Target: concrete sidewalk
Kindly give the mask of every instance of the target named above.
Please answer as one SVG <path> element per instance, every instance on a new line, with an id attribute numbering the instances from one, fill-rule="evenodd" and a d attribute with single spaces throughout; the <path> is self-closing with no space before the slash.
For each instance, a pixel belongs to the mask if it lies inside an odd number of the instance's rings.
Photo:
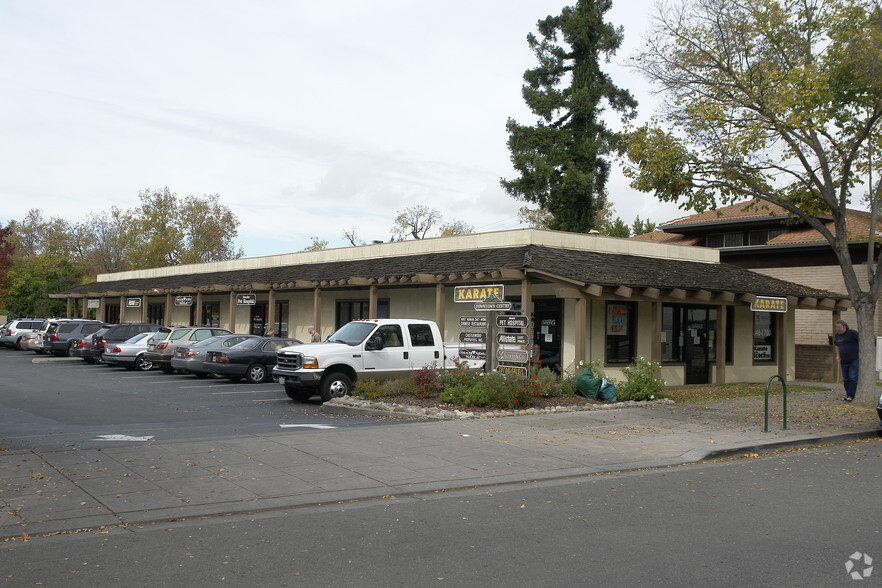
<path id="1" fill-rule="evenodd" d="M 763 398 L 749 398 L 704 405 L 649 404 L 645 406 L 499 418 L 415 422 L 401 425 L 314 430 L 297 429 L 265 435 L 193 441 L 122 443 L 101 449 L 0 452 L 0 536 L 5 538 L 238 513 L 527 481 L 567 478 L 605 472 L 672 465 L 790 447 L 879 438 L 879 423 L 874 410 L 836 401 L 830 391 L 790 395 L 788 431 L 781 428 L 780 406 L 771 413 L 770 432 L 763 432 Z"/>

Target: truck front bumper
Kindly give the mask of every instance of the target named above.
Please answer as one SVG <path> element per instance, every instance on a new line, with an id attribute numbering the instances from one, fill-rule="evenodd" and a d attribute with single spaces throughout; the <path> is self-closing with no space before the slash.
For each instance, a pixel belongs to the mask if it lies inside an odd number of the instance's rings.
<path id="1" fill-rule="evenodd" d="M 276 367 L 273 371 L 273 376 L 280 384 L 293 387 L 312 388 L 318 388 L 321 382 L 322 375 L 323 371 L 314 371 L 298 370 L 294 371 L 286 370 L 280 370 Z"/>

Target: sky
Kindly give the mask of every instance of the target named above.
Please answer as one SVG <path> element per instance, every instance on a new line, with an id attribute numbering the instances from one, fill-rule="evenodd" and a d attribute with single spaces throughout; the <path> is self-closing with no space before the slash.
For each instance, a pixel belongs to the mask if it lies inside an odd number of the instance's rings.
<path id="1" fill-rule="evenodd" d="M 537 64 L 525 41 L 539 20 L 574 3 L 563 0 L 449 0 L 439 3 L 394 0 L 317 2 L 301 0 L 120 2 L 116 0 L 0 0 L 0 200 L 0 221 L 19 220 L 36 207 L 46 217 L 79 221 L 113 207 L 135 208 L 141 191 L 168 188 L 180 196 L 217 194 L 242 222 L 235 242 L 248 257 L 300 251 L 317 238 L 332 247 L 348 246 L 342 234 L 353 229 L 362 241 L 389 240 L 397 211 L 419 204 L 439 210 L 445 222 L 460 220 L 483 232 L 520 228 L 516 213 L 525 203 L 508 196 L 499 185 L 500 178 L 516 178 L 507 146 L 506 119 L 534 125 L 535 119 L 520 97 L 524 71 Z M 640 102 L 638 121 L 652 117 L 655 101 L 646 82 L 626 64 L 642 44 L 654 0 L 616 0 L 606 20 L 624 27 L 624 45 L 605 67 L 617 85 L 629 89 Z M 685 215 L 675 205 L 632 190 L 617 168 L 607 186 L 615 214 L 630 224 L 636 216 L 658 223 Z"/>

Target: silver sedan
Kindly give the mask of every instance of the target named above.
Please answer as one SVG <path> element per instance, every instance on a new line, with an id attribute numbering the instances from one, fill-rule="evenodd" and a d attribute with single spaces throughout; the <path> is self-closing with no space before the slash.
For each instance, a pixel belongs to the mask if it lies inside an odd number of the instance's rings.
<path id="1" fill-rule="evenodd" d="M 152 363 L 144 360 L 143 355 L 147 350 L 147 341 L 156 333 L 151 332 L 137 334 L 124 342 L 106 346 L 103 355 L 103 359 L 105 364 L 112 366 L 122 366 L 129 370 L 149 371 L 153 367 Z"/>

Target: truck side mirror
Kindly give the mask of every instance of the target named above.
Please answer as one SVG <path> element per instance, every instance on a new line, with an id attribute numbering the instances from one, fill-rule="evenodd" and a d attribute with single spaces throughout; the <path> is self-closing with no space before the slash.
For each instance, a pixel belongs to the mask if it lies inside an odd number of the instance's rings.
<path id="1" fill-rule="evenodd" d="M 384 348 L 382 337 L 377 336 L 372 338 L 366 343 L 365 348 L 366 351 L 381 350 Z"/>

